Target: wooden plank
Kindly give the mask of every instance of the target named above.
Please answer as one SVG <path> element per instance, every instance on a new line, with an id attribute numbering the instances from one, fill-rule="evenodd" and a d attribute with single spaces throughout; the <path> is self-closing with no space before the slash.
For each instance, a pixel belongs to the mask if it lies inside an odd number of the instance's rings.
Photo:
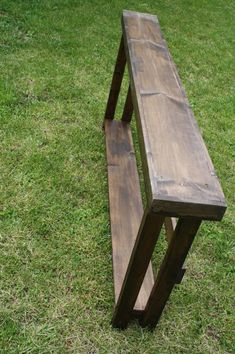
<path id="1" fill-rule="evenodd" d="M 117 303 L 113 314 L 112 323 L 114 327 L 125 329 L 127 326 L 130 319 L 131 319 L 132 311 L 148 267 L 157 240 L 164 220 L 164 217 L 145 210 L 138 233 L 125 276 Z"/>
<path id="2" fill-rule="evenodd" d="M 117 57 L 114 71 L 111 86 L 109 95 L 104 119 L 113 119 L 114 117 L 115 112 L 119 94 L 123 77 L 126 63 L 126 59 L 125 55 L 124 46 L 123 35 L 121 38 L 118 54 Z"/>
<path id="3" fill-rule="evenodd" d="M 123 112 L 122 119 L 123 121 L 130 122 L 132 117 L 133 111 L 133 107 L 131 93 L 131 88 L 129 84 L 127 95 L 125 104 Z"/>
<path id="4" fill-rule="evenodd" d="M 166 234 L 166 238 L 168 242 L 169 243 L 171 239 L 173 234 L 176 227 L 177 221 L 177 219 L 172 217 L 166 217 L 164 221 L 164 223 Z"/>
<path id="5" fill-rule="evenodd" d="M 174 232 L 176 228 L 177 223 L 177 219 L 173 217 L 166 217 L 164 221 L 165 230 L 166 234 L 166 239 L 168 243 L 169 244 L 173 236 Z M 186 270 L 183 266 L 179 271 L 175 281 L 176 284 L 180 284 L 186 271 Z"/>
<path id="6" fill-rule="evenodd" d="M 176 228 L 161 266 L 156 280 L 143 315 L 143 317 L 140 321 L 143 326 L 147 326 L 151 328 L 155 327 L 159 319 L 167 301 L 174 286 L 178 282 L 179 272 L 183 277 L 184 271 L 182 274 L 182 266 L 184 262 L 201 222 L 199 219 L 193 219 L 189 218 L 187 219 L 179 219 Z"/>
<path id="7" fill-rule="evenodd" d="M 125 49 L 130 76 L 133 102 L 141 146 L 142 158 L 145 170 L 148 199 L 152 206 L 154 212 L 171 216 L 193 216 L 213 220 L 220 220 L 225 212 L 226 206 L 223 193 L 218 180 L 212 163 L 186 96 L 175 67 L 162 35 L 158 21 L 155 16 L 128 11 L 124 11 L 122 20 Z"/>
<path id="8" fill-rule="evenodd" d="M 136 162 L 131 133 L 129 124 L 121 121 L 117 121 L 105 120 L 105 126 L 106 144 L 108 173 L 109 191 L 110 213 L 112 240 L 113 262 L 115 300 L 117 303 L 128 265 L 137 235 L 143 213 L 143 209 L 140 190 L 139 179 L 137 171 Z M 139 315 L 140 312 L 144 310 L 146 304 L 154 283 L 153 273 L 151 264 L 150 264 L 134 308 L 134 315 Z"/>

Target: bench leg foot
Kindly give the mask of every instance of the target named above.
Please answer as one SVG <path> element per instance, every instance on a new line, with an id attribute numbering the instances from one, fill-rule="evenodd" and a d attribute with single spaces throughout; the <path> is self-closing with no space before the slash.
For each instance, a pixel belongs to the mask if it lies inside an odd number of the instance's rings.
<path id="1" fill-rule="evenodd" d="M 118 53 L 115 67 L 112 80 L 111 87 L 108 100 L 104 119 L 113 119 L 114 117 L 115 112 L 118 98 L 120 90 L 124 72 L 126 63 L 126 58 L 125 53 L 123 36 L 122 35 Z"/>
<path id="2" fill-rule="evenodd" d="M 158 237 L 160 233 L 164 220 L 164 216 L 159 216 L 147 210 L 144 213 L 133 250 L 132 253 L 123 283 L 122 288 L 114 312 L 112 320 L 113 327 L 122 328 L 122 329 L 126 328 L 132 316 L 133 309 L 139 292 L 146 272 Z"/>
<path id="3" fill-rule="evenodd" d="M 174 286 L 177 282 L 177 278 L 179 277 L 179 273 L 182 272 L 182 266 L 184 262 L 196 234 L 200 226 L 201 220 L 193 218 L 181 218 L 178 222 L 169 244 L 167 251 L 157 276 L 156 280 L 140 322 L 141 326 L 148 326 L 150 329 L 155 327 L 161 315 L 167 301 Z"/>

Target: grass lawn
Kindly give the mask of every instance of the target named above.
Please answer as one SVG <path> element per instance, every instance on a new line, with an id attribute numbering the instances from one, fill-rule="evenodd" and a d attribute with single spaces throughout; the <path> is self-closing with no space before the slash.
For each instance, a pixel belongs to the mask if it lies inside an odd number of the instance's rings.
<path id="1" fill-rule="evenodd" d="M 235 3 L 231 0 L 192 1 L 181 0 L 137 1 L 1 0 L 0 7 L 1 48 L 0 65 L 1 72 L 0 81 L 1 150 L 0 255 L 0 353 L 213 353 L 235 353 L 235 325 L 234 302 L 235 281 L 234 262 L 235 206 L 235 164 L 234 63 L 235 50 L 234 41 Z M 120 35 L 120 14 L 124 8 L 157 15 L 219 177 L 229 206 L 222 223 L 203 223 L 187 262 L 187 271 L 183 282 L 173 293 L 158 326 L 153 333 L 142 329 L 134 322 L 124 331 L 113 330 L 110 324 L 114 304 L 106 163 L 105 156 L 104 137 L 101 126 Z M 122 114 L 119 106 L 117 115 Z M 162 252 L 160 247 L 155 256 Z M 128 86 L 126 77 L 124 87 Z"/>

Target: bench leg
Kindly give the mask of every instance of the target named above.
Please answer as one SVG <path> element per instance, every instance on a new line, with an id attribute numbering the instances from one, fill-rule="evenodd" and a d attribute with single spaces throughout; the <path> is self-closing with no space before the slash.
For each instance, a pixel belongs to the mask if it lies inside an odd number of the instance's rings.
<path id="1" fill-rule="evenodd" d="M 115 67 L 112 80 L 111 87 L 108 100 L 104 119 L 113 119 L 114 117 L 115 112 L 118 98 L 124 72 L 126 63 L 126 59 L 124 47 L 124 42 L 123 37 L 122 35 L 118 53 Z"/>
<path id="2" fill-rule="evenodd" d="M 177 282 L 177 278 L 179 277 L 179 273 L 182 272 L 182 266 L 184 262 L 201 222 L 202 221 L 194 218 L 181 218 L 178 222 L 169 244 L 167 251 L 161 266 L 144 312 L 140 322 L 142 326 L 147 326 L 151 328 L 155 327 L 159 319 L 167 301 L 174 286 Z"/>
<path id="3" fill-rule="evenodd" d="M 173 217 L 166 217 L 164 222 L 166 237 L 166 241 L 169 243 L 171 239 L 173 234 L 176 227 L 177 221 L 177 219 Z"/>
<path id="4" fill-rule="evenodd" d="M 144 213 L 140 226 L 136 240 L 129 263 L 118 300 L 114 312 L 112 320 L 113 327 L 122 328 L 122 329 L 126 328 L 132 316 L 133 309 L 140 289 L 146 272 L 158 237 L 164 220 L 164 216 L 159 216 L 147 210 Z"/>
<path id="5" fill-rule="evenodd" d="M 128 122 L 128 124 L 131 120 L 133 112 L 133 106 L 131 92 L 131 88 L 129 83 L 129 85 L 126 100 L 124 108 L 122 117 L 122 121 Z"/>

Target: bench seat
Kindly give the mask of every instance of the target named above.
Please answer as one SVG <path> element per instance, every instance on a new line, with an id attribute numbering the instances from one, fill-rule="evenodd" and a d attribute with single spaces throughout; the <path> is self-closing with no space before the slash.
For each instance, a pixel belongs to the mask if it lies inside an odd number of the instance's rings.
<path id="1" fill-rule="evenodd" d="M 194 216 L 212 220 L 220 220 L 225 212 L 225 203 L 224 196 L 202 137 L 173 62 L 162 34 L 156 16 L 128 11 L 124 11 L 122 21 L 125 51 L 129 70 L 131 87 L 138 127 L 138 131 L 141 149 L 148 200 L 154 212 L 168 214 L 172 216 Z"/>

